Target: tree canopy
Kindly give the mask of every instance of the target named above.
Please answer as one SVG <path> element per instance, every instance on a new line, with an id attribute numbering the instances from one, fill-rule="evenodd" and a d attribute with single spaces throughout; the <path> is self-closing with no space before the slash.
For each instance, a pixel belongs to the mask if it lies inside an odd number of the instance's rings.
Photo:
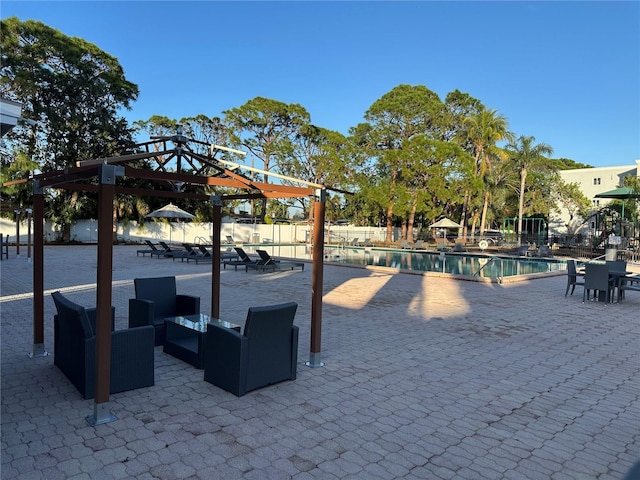
<path id="1" fill-rule="evenodd" d="M 426 226 L 444 215 L 453 218 L 474 230 L 479 220 L 481 230 L 507 215 L 548 214 L 554 207 L 570 205 L 576 216 L 586 214 L 584 200 L 575 195 L 575 187 L 564 185 L 553 172 L 561 169 L 590 167 L 568 159 L 550 159 L 552 148 L 530 136 L 510 133 L 507 119 L 502 113 L 484 106 L 480 100 L 456 89 L 442 98 L 424 85 L 400 84 L 373 101 L 363 115 L 363 121 L 350 128 L 347 136 L 312 122 L 311 114 L 301 105 L 258 96 L 223 112 L 204 112 L 192 117 L 173 119 L 157 114 L 129 125 L 119 112 L 129 109 L 138 96 L 138 87 L 126 79 L 118 60 L 89 42 L 62 33 L 39 22 L 9 18 L 1 21 L 2 65 L 0 69 L 0 95 L 23 104 L 23 115 L 35 123 L 16 129 L 4 138 L 9 146 L 2 156 L 2 180 L 24 177 L 35 170 L 61 169 L 80 160 L 116 155 L 133 145 L 132 134 L 173 135 L 180 126 L 184 135 L 202 142 L 203 154 L 207 144 L 235 146 L 249 152 L 244 162 L 264 171 L 250 174 L 266 182 L 270 173 L 296 178 L 334 188 L 328 202 L 331 217 L 349 217 L 359 223 L 387 225 L 387 241 L 392 241 L 393 226 L 402 226 L 402 237 L 412 239 L 414 226 Z M 95 206 L 90 195 L 60 192 L 50 198 L 48 216 L 65 226 L 81 216 L 91 216 Z M 143 219 L 154 201 L 152 194 L 148 199 L 118 199 L 117 216 L 121 219 Z M 265 201 L 258 216 L 283 215 L 295 204 L 272 201 L 268 207 Z M 20 205 L 29 203 L 29 191 L 14 186 L 2 192 Z M 306 216 L 310 211 L 310 200 L 295 200 Z M 207 211 L 194 205 L 190 206 L 204 219 Z M 346 196 L 341 189 L 355 193 Z"/>
<path id="2" fill-rule="evenodd" d="M 22 103 L 22 116 L 32 120 L 34 124 L 14 129 L 6 139 L 13 147 L 13 155 L 3 156 L 2 164 L 4 168 L 20 153 L 24 154 L 43 171 L 62 169 L 78 161 L 114 155 L 131 145 L 131 130 L 119 110 L 129 108 L 138 95 L 138 87 L 126 79 L 122 68 L 117 59 L 82 39 L 68 36 L 40 22 L 30 20 L 23 22 L 14 17 L 0 21 L 0 46 L 2 53 L 2 65 L 0 69 L 0 96 Z M 90 203 L 85 196 L 69 192 L 59 192 L 48 201 L 49 215 L 66 227 L 75 218 L 89 213 L 85 208 Z"/>

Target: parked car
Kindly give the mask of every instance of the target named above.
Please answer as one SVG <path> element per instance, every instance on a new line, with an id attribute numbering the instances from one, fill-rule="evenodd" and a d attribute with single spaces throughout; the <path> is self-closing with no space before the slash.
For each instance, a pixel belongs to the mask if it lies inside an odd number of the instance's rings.
<path id="1" fill-rule="evenodd" d="M 499 245 L 504 241 L 504 237 L 503 233 L 499 230 L 487 229 L 481 235 L 480 230 L 476 230 L 474 237 L 475 242 L 479 242 L 482 240 L 486 240 L 492 245 Z"/>

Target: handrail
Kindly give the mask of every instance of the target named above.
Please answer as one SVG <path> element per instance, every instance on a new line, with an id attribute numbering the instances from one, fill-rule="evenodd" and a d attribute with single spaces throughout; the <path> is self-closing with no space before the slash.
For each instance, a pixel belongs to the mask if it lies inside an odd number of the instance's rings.
<path id="1" fill-rule="evenodd" d="M 474 273 L 473 276 L 479 276 L 480 272 L 493 261 L 498 257 L 491 256 L 493 257 L 490 257 L 486 264 L 482 265 L 479 270 Z"/>

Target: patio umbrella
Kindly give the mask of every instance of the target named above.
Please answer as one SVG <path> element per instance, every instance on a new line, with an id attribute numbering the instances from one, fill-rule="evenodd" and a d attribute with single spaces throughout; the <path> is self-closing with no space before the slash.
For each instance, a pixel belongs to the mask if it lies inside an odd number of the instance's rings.
<path id="1" fill-rule="evenodd" d="M 621 217 L 624 218 L 624 212 L 625 200 L 630 199 L 635 199 L 640 198 L 640 193 L 634 192 L 632 188 L 628 187 L 620 187 L 613 190 L 601 193 L 595 195 L 596 198 L 602 198 L 617 199 L 622 200 L 622 212 Z"/>
<path id="2" fill-rule="evenodd" d="M 430 225 L 429 228 L 462 228 L 462 225 L 459 224 L 445 217 Z"/>
<path id="3" fill-rule="evenodd" d="M 150 218 L 157 218 L 180 219 L 193 219 L 196 217 L 194 215 L 176 206 L 171 203 L 144 216 Z M 170 244 L 171 242 L 171 236 L 172 230 L 170 224 Z"/>
<path id="4" fill-rule="evenodd" d="M 463 226 L 455 222 L 446 217 L 445 217 L 430 225 L 429 228 L 443 229 L 443 238 L 447 238 L 444 232 L 447 229 L 459 229 Z"/>

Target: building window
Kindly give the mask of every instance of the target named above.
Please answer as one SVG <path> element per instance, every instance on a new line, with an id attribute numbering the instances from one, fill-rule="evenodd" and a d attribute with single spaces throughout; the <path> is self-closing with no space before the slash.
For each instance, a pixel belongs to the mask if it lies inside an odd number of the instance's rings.
<path id="1" fill-rule="evenodd" d="M 593 205 L 597 207 L 600 205 L 600 200 L 598 200 L 594 199 L 593 201 Z"/>
<path id="2" fill-rule="evenodd" d="M 594 178 L 593 180 L 593 184 L 596 185 L 600 185 L 601 183 L 601 178 L 597 177 L 599 178 Z"/>

